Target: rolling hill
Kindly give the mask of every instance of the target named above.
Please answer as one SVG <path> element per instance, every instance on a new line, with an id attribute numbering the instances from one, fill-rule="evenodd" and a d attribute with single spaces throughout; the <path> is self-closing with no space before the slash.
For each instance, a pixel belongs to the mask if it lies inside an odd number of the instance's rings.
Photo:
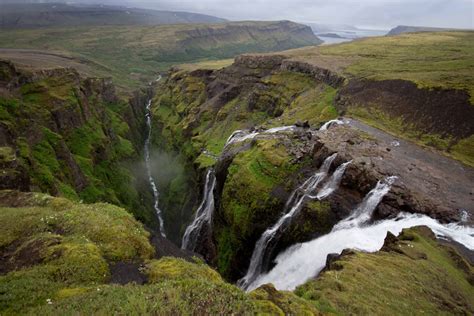
<path id="1" fill-rule="evenodd" d="M 425 32 L 440 32 L 453 30 L 455 29 L 445 28 L 434 27 L 414 26 L 410 26 L 400 25 L 388 31 L 387 35 L 391 36 L 395 35 L 399 35 L 404 33 Z"/>
<path id="2" fill-rule="evenodd" d="M 7 3 L 2 5 L 2 9 L 0 12 L 0 28 L 6 28 L 10 29 L 21 28 L 56 27 L 85 26 L 116 25 L 151 25 L 174 24 L 201 23 L 219 23 L 224 22 L 227 20 L 216 17 L 200 14 L 185 12 L 162 11 L 123 7 L 125 6 L 83 5 L 75 5 L 63 3 L 51 3 L 21 4 Z"/>
<path id="3" fill-rule="evenodd" d="M 200 60 L 230 58 L 242 53 L 254 52 L 268 52 L 318 44 L 322 42 L 312 32 L 309 27 L 289 21 L 260 22 L 250 21 L 246 22 L 232 22 L 213 24 L 190 24 L 145 26 L 141 25 L 63 27 L 29 29 L 0 29 L 0 47 L 14 49 L 28 49 L 50 54 L 65 56 L 76 59 L 80 63 L 89 65 L 95 72 L 104 77 L 111 77 L 122 89 L 131 90 L 153 79 L 159 71 L 164 71 L 173 65 L 185 62 L 195 62 Z"/>

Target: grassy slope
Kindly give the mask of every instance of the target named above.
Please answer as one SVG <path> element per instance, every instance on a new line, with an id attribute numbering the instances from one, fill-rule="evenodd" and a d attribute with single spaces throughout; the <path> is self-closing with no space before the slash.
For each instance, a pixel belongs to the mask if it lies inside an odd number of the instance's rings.
<path id="1" fill-rule="evenodd" d="M 463 260 L 453 248 L 439 245 L 429 230 L 421 228 L 406 230 L 397 242 L 386 244 L 385 250 L 373 254 L 355 253 L 332 263 L 332 270 L 324 271 L 320 277 L 301 286 L 294 293 L 277 291 L 270 285 L 266 285 L 248 294 L 222 280 L 219 274 L 200 261 L 188 262 L 174 258 L 153 259 L 154 250 L 148 241 L 149 233 L 126 210 L 107 204 L 85 205 L 41 194 L 0 191 L 3 206 L 0 207 L 0 223 L 4 228 L 0 235 L 0 250 L 3 270 L 0 276 L 0 313 L 5 314 L 100 314 L 118 313 L 123 314 L 149 313 L 166 314 L 234 314 L 253 315 L 257 314 L 280 315 L 295 313 L 299 315 L 340 314 L 411 314 L 415 311 L 432 315 L 443 314 L 472 314 L 474 293 L 472 285 L 473 268 Z M 109 285 L 110 272 L 109 263 L 129 261 L 143 263 L 142 273 L 148 277 L 147 284 Z"/>
<path id="2" fill-rule="evenodd" d="M 124 209 L 107 204 L 82 205 L 62 198 L 54 198 L 41 194 L 0 191 L 1 201 L 14 204 L 22 207 L 0 207 L 0 223 L 4 228 L 0 235 L 0 251 L 2 255 L 2 267 L 8 266 L 14 269 L 0 275 L 0 313 L 5 314 L 22 314 L 26 313 L 47 315 L 58 314 L 108 314 L 112 313 L 127 314 L 147 313 L 162 314 L 245 314 L 252 315 L 264 312 L 280 315 L 292 309 L 299 310 L 308 314 L 316 314 L 318 309 L 291 293 L 279 292 L 260 293 L 257 297 L 246 294 L 236 287 L 224 282 L 216 271 L 197 261 L 193 263 L 174 258 L 152 259 L 154 251 L 148 240 L 150 234 Z M 109 284 L 110 272 L 108 264 L 123 261 L 143 262 L 143 273 L 150 279 L 146 285 L 131 284 L 123 286 Z"/>
<path id="3" fill-rule="evenodd" d="M 393 37 L 378 37 L 359 40 L 349 43 L 292 50 L 286 53 L 290 56 L 310 62 L 341 72 L 346 76 L 379 80 L 390 79 L 401 79 L 415 82 L 421 87 L 436 87 L 460 89 L 467 90 L 473 99 L 474 95 L 474 32 L 439 32 L 435 33 L 423 33 L 405 34 Z"/>
<path id="4" fill-rule="evenodd" d="M 414 228 L 409 230 L 405 230 L 389 251 L 382 251 L 372 254 L 358 252 L 352 255 L 348 255 L 332 264 L 334 269 L 322 273 L 318 279 L 309 282 L 296 289 L 295 293 L 301 297 L 310 300 L 319 308 L 325 311 L 343 315 L 347 314 L 374 315 L 390 314 L 405 315 L 419 314 L 436 315 L 457 315 L 472 314 L 474 310 L 474 288 L 472 284 L 473 270 L 471 266 L 459 256 L 454 248 L 442 246 L 435 240 L 433 234 L 426 228 Z"/>
<path id="5" fill-rule="evenodd" d="M 216 24 L 144 26 L 107 26 L 64 28 L 49 28 L 22 30 L 0 30 L 0 48 L 24 48 L 73 53 L 75 57 L 90 60 L 92 67 L 97 68 L 102 76 L 113 76 L 117 84 L 125 88 L 137 87 L 140 82 L 146 82 L 154 77 L 158 71 L 164 71 L 171 65 L 188 61 L 193 61 L 204 59 L 228 58 L 244 52 L 262 52 L 314 44 L 315 40 L 292 35 L 291 33 L 275 27 L 275 22 L 234 22 L 230 23 Z M 212 31 L 225 33 L 220 35 L 215 33 L 198 39 L 195 34 L 205 34 Z M 194 35 L 189 34 L 194 31 Z"/>
<path id="6" fill-rule="evenodd" d="M 343 44 L 299 49 L 288 51 L 285 54 L 295 59 L 305 61 L 337 72 L 349 78 L 362 78 L 375 80 L 400 79 L 411 81 L 415 83 L 421 88 L 432 88 L 436 87 L 465 90 L 471 95 L 471 103 L 474 103 L 474 32 L 454 32 L 447 32 L 403 34 L 399 36 L 370 38 Z M 349 108 L 347 114 L 363 121 L 373 126 L 410 140 L 422 145 L 438 149 L 444 154 L 461 161 L 467 165 L 474 166 L 474 135 L 458 141 L 453 145 L 453 139 L 447 136 L 424 134 L 405 123 L 402 117 L 392 117 L 379 110 L 360 106 Z"/>

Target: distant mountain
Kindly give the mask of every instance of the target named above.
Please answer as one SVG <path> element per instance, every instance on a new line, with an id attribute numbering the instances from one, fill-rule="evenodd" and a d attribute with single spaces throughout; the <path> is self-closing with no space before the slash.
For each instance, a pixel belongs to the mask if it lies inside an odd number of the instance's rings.
<path id="1" fill-rule="evenodd" d="M 330 32 L 343 30 L 350 31 L 356 31 L 359 29 L 356 27 L 351 25 L 341 24 L 330 24 L 310 23 L 302 23 L 309 26 L 310 26 L 314 33 L 330 33 Z"/>
<path id="2" fill-rule="evenodd" d="M 449 28 L 428 27 L 418 26 L 410 26 L 400 25 L 390 30 L 387 34 L 389 36 L 398 35 L 403 33 L 424 32 L 439 32 L 453 30 L 455 29 Z"/>
<path id="3" fill-rule="evenodd" d="M 54 3 L 20 4 L 16 3 L 14 4 L 9 3 L 2 4 L 0 12 L 0 28 L 28 28 L 62 26 L 75 26 L 120 25 L 150 25 L 173 24 L 206 23 L 219 23 L 227 21 L 217 17 L 200 14 L 185 12 L 162 11 L 154 10 L 131 8 L 120 6 L 88 5 L 77 5 Z"/>
<path id="4" fill-rule="evenodd" d="M 339 35 L 340 34 L 332 33 L 322 33 L 317 35 L 320 37 L 325 37 L 332 38 L 343 39 L 345 38 Z"/>

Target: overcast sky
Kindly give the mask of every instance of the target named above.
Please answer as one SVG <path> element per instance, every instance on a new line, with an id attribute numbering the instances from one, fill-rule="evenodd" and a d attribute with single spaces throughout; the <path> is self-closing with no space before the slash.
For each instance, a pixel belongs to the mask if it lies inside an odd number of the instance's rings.
<path id="1" fill-rule="evenodd" d="M 473 22 L 474 10 L 474 0 L 238 0 L 234 1 L 224 0 L 118 0 L 130 2 L 137 6 L 152 6 L 158 9 L 188 11 L 213 15 L 233 20 L 243 20 L 247 19 L 262 20 L 271 20 L 286 19 L 303 22 L 308 22 L 340 24 L 348 24 L 369 27 L 379 27 L 387 28 L 401 24 L 408 25 L 433 26 L 468 28 L 474 28 Z M 101 0 L 105 2 L 114 0 Z"/>

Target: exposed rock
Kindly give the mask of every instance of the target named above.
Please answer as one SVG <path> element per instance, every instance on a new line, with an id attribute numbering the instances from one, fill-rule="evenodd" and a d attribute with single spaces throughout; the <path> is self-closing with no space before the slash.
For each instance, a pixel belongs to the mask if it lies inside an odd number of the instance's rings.
<path id="1" fill-rule="evenodd" d="M 307 119 L 306 121 L 302 122 L 301 121 L 297 121 L 295 124 L 295 126 L 305 128 L 310 128 L 310 125 Z"/>
<path id="2" fill-rule="evenodd" d="M 335 88 L 340 87 L 345 82 L 345 78 L 336 73 L 331 71 L 327 69 L 321 68 L 311 64 L 304 62 L 292 60 L 284 60 L 281 64 L 281 70 L 285 71 L 289 71 L 302 73 L 311 75 L 313 77 L 317 80 L 325 83 Z"/>
<path id="3" fill-rule="evenodd" d="M 416 84 L 408 81 L 400 80 L 384 80 L 380 81 L 364 80 L 350 80 L 348 84 L 340 89 L 335 107 L 343 114 L 349 107 L 356 107 L 360 105 L 382 111 L 391 117 L 402 118 L 404 124 L 414 127 L 418 131 L 428 134 L 440 135 L 444 137 L 451 137 L 458 139 L 466 138 L 474 134 L 474 108 L 470 102 L 470 96 L 466 91 L 460 90 L 435 88 L 431 89 L 423 88 L 418 88 Z"/>

